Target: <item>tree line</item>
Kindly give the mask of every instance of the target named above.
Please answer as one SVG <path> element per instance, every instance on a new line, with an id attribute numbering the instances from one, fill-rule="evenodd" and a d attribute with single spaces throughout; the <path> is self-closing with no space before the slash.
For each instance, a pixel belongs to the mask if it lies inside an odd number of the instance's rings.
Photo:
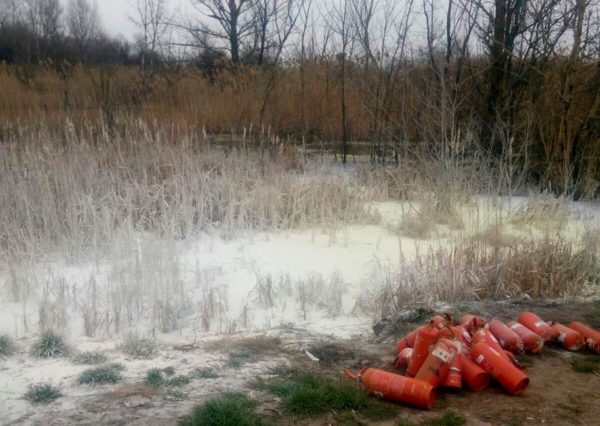
<path id="1" fill-rule="evenodd" d="M 88 0 L 0 0 L 0 60 L 12 65 L 33 64 L 50 59 L 55 63 L 81 63 L 91 67 L 108 64 L 137 69 L 146 90 L 189 77 L 192 68 L 216 90 L 228 93 L 234 105 L 242 82 L 250 80 L 260 88 L 247 124 L 272 127 L 276 133 L 293 132 L 299 139 L 336 139 L 343 163 L 347 161 L 353 140 L 367 141 L 372 163 L 398 163 L 401 156 L 434 155 L 448 165 L 477 154 L 491 159 L 508 180 L 528 179 L 557 192 L 568 192 L 577 196 L 596 196 L 600 182 L 600 0 L 326 0 L 189 0 L 189 13 L 177 15 L 165 0 L 136 0 L 130 18 L 139 32 L 134 42 L 112 38 L 102 31 L 95 2 Z M 330 132 L 309 121 L 317 83 L 326 93 L 330 101 L 321 120 L 332 123 Z M 292 128 L 283 124 L 280 101 L 288 84 L 298 122 Z"/>

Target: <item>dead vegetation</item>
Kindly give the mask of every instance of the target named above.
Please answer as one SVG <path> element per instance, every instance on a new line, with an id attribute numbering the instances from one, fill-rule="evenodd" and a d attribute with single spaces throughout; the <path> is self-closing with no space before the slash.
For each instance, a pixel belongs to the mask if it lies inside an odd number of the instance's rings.
<path id="1" fill-rule="evenodd" d="M 229 238 L 244 230 L 278 230 L 310 225 L 324 226 L 354 222 L 369 218 L 363 204 L 370 199 L 356 179 L 344 177 L 322 170 L 308 180 L 299 169 L 287 169 L 275 153 L 213 148 L 200 136 L 190 133 L 175 141 L 163 139 L 161 130 L 155 133 L 143 122 L 136 121 L 127 124 L 120 134 L 111 132 L 100 123 L 78 131 L 66 127 L 65 140 L 57 140 L 52 133 L 42 134 L 26 129 L 16 138 L 5 142 L 0 146 L 0 176 L 0 202 L 4 207 L 0 213 L 0 249 L 7 258 L 23 259 L 60 249 L 75 258 L 101 253 L 124 232 L 151 231 L 164 238 L 187 239 L 211 229 L 217 229 L 222 236 Z M 36 141 L 41 139 L 48 141 L 40 147 Z"/>
<path id="2" fill-rule="evenodd" d="M 140 396 L 150 398 L 157 396 L 160 392 L 160 390 L 154 387 L 143 384 L 137 384 L 131 383 L 129 384 L 124 384 L 114 390 L 105 393 L 104 395 L 109 397 L 113 399 L 122 400 L 132 396 Z"/>
<path id="3" fill-rule="evenodd" d="M 141 336 L 136 333 L 129 333 L 124 336 L 120 348 L 124 353 L 138 359 L 148 359 L 153 357 L 157 350 L 157 344 L 154 338 Z"/>
<path id="4" fill-rule="evenodd" d="M 466 241 L 454 246 L 432 248 L 418 254 L 414 262 L 402 261 L 396 269 L 379 264 L 374 265 L 371 280 L 377 284 L 375 288 L 366 288 L 356 304 L 356 309 L 382 316 L 391 314 L 412 303 L 425 304 L 441 301 L 482 300 L 488 299 L 499 300 L 510 298 L 556 298 L 571 297 L 587 293 L 595 288 L 600 281 L 599 266 L 594 247 L 588 246 L 589 242 L 581 246 L 566 240 L 545 238 L 540 240 L 532 240 L 516 245 L 491 247 L 476 241 Z"/>
<path id="5" fill-rule="evenodd" d="M 207 342 L 203 345 L 204 349 L 213 351 L 214 350 L 226 353 L 241 350 L 245 350 L 261 354 L 277 352 L 280 348 L 281 342 L 281 338 L 277 336 L 262 335 L 258 336 L 252 337 L 228 338 L 220 339 Z"/>

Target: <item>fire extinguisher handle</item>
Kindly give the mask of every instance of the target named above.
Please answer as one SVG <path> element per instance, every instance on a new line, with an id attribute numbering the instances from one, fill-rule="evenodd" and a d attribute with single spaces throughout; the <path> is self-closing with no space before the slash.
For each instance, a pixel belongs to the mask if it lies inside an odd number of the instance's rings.
<path id="1" fill-rule="evenodd" d="M 348 369 L 343 369 L 344 374 L 352 380 L 355 381 L 357 380 L 359 376 L 355 373 Z"/>

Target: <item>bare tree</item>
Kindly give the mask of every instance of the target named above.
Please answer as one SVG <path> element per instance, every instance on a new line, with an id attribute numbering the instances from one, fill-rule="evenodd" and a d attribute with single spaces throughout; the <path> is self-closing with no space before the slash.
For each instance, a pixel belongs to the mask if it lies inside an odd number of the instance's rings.
<path id="1" fill-rule="evenodd" d="M 353 0 L 354 11 L 353 16 L 357 40 L 362 51 L 362 58 L 364 62 L 364 74 L 361 87 L 364 93 L 362 100 L 370 116 L 371 161 L 375 161 L 376 156 L 381 162 L 385 161 L 385 154 L 389 149 L 388 142 L 394 139 L 397 145 L 393 148 L 396 164 L 398 161 L 398 143 L 400 136 L 396 130 L 399 126 L 390 117 L 389 112 L 398 80 L 398 72 L 405 55 L 408 31 L 411 25 L 411 17 L 413 13 L 413 0 L 408 0 L 402 8 L 398 2 L 391 0 L 385 0 L 377 2 L 373 0 Z"/>
<path id="2" fill-rule="evenodd" d="M 29 25 L 32 31 L 44 40 L 48 40 L 56 38 L 60 34 L 61 24 L 62 7 L 60 1 L 61 0 L 25 0 L 26 17 Z"/>
<path id="3" fill-rule="evenodd" d="M 335 36 L 337 44 L 335 54 L 339 64 L 340 98 L 342 139 L 342 164 L 346 165 L 348 152 L 349 134 L 349 127 L 347 109 L 347 82 L 348 60 L 352 53 L 355 39 L 355 27 L 353 24 L 353 8 L 351 0 L 336 0 L 332 5 L 331 9 L 327 9 L 323 17 L 326 22 Z"/>
<path id="4" fill-rule="evenodd" d="M 166 0 L 136 0 L 136 15 L 129 18 L 138 28 L 140 32 L 139 39 L 141 58 L 141 66 L 143 73 L 146 69 L 148 57 L 150 60 L 150 70 L 154 70 L 154 61 L 159 52 L 160 45 L 164 37 L 168 30 L 170 18 L 168 9 L 166 4 Z"/>
<path id="5" fill-rule="evenodd" d="M 270 29 L 272 19 L 278 13 L 277 8 L 281 6 L 277 0 L 255 0 L 254 5 L 254 22 L 255 28 L 254 32 L 255 38 L 253 50 L 256 52 L 256 60 L 258 65 L 262 65 L 267 51 L 271 46 L 271 37 L 272 35 Z"/>
<path id="6" fill-rule="evenodd" d="M 69 34 L 80 47 L 83 52 L 86 51 L 90 41 L 96 38 L 100 32 L 100 20 L 98 12 L 97 5 L 95 0 L 70 0 L 67 7 L 67 17 L 66 17 Z"/>
<path id="7" fill-rule="evenodd" d="M 190 0 L 194 8 L 200 12 L 203 16 L 210 19 L 210 25 L 203 22 L 188 24 L 187 29 L 199 46 L 206 49 L 215 49 L 211 44 L 214 38 L 219 43 L 223 43 L 226 50 L 230 53 L 231 59 L 234 64 L 238 64 L 240 60 L 241 45 L 245 41 L 247 37 L 252 36 L 255 29 L 254 0 Z"/>
<path id="8" fill-rule="evenodd" d="M 277 81 L 278 70 L 287 41 L 295 29 L 297 21 L 300 15 L 300 8 L 296 7 L 297 3 L 291 0 L 274 0 L 271 15 L 269 21 L 273 23 L 273 29 L 271 39 L 272 48 L 273 48 L 268 78 L 264 93 L 263 100 L 260 111 L 260 124 L 263 125 L 266 108 Z"/>
<path id="9" fill-rule="evenodd" d="M 0 0 L 0 26 L 8 24 L 14 25 L 22 19 L 23 5 L 23 0 Z"/>
<path id="10" fill-rule="evenodd" d="M 305 103 L 306 99 L 306 73 L 307 45 L 306 47 L 309 25 L 314 25 L 312 6 L 312 0 L 301 1 L 299 12 L 299 20 L 300 52 L 300 108 L 301 120 L 303 131 L 303 142 L 304 140 L 307 125 L 306 122 L 306 107 Z"/>

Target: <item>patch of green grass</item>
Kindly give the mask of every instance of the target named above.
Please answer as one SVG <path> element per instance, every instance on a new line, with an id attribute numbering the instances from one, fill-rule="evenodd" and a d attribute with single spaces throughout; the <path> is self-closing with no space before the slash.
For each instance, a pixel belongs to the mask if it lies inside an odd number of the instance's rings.
<path id="1" fill-rule="evenodd" d="M 541 358 L 554 358 L 558 356 L 560 356 L 560 350 L 550 347 L 545 344 L 543 349 L 537 355 Z"/>
<path id="2" fill-rule="evenodd" d="M 180 426 L 261 426 L 266 424 L 264 420 L 256 413 L 256 403 L 245 396 L 241 394 L 224 394 L 224 395 L 210 400 L 199 406 L 194 409 L 191 415 L 178 422 Z"/>
<path id="3" fill-rule="evenodd" d="M 173 376 L 175 373 L 175 368 L 171 366 L 167 366 L 169 367 L 165 367 L 162 371 L 168 376 Z"/>
<path id="4" fill-rule="evenodd" d="M 63 338 L 63 337 L 49 330 L 43 332 L 36 342 L 33 345 L 31 349 L 31 354 L 36 357 L 43 358 L 59 357 L 68 355 L 69 351 L 68 347 Z"/>
<path id="5" fill-rule="evenodd" d="M 98 385 L 107 384 L 113 384 L 119 382 L 122 378 L 122 377 L 119 371 L 118 365 L 108 365 L 105 366 L 89 369 L 81 373 L 78 380 L 80 384 Z"/>
<path id="6" fill-rule="evenodd" d="M 435 313 L 436 312 L 431 309 L 421 307 L 415 309 L 413 314 L 410 320 L 413 324 L 421 324 L 432 317 Z"/>
<path id="7" fill-rule="evenodd" d="M 534 358 L 530 355 L 525 354 L 523 355 L 517 355 L 516 357 L 519 364 L 520 365 L 524 367 L 529 367 L 533 366 L 534 362 Z"/>
<path id="8" fill-rule="evenodd" d="M 270 383 L 262 382 L 257 386 L 280 397 L 284 406 L 289 412 L 299 415 L 314 415 L 333 410 L 337 411 L 350 410 L 356 410 L 363 407 L 365 402 L 365 395 L 357 386 L 339 381 L 328 380 L 309 373 L 288 380 Z"/>
<path id="9" fill-rule="evenodd" d="M 104 353 L 100 352 L 82 352 L 75 355 L 73 359 L 74 362 L 79 364 L 96 365 L 103 364 L 107 362 L 108 358 Z"/>
<path id="10" fill-rule="evenodd" d="M 466 419 L 458 414 L 451 410 L 446 410 L 444 414 L 440 417 L 435 419 L 429 420 L 425 425 L 432 426 L 461 426 L 466 424 Z"/>
<path id="11" fill-rule="evenodd" d="M 227 367 L 237 369 L 241 368 L 244 364 L 248 363 L 254 360 L 256 354 L 254 351 L 247 349 L 241 349 L 230 352 L 226 365 Z"/>
<path id="12" fill-rule="evenodd" d="M 304 416 L 311 416 L 331 411 L 341 414 L 346 411 L 354 410 L 371 419 L 381 420 L 395 417 L 399 411 L 397 406 L 370 396 L 359 387 L 344 378 L 332 380 L 308 373 L 270 382 L 260 381 L 255 385 L 260 389 L 269 392 L 281 398 L 284 408 L 293 415 Z"/>
<path id="13" fill-rule="evenodd" d="M 125 366 L 123 364 L 119 363 L 111 363 L 107 365 L 109 366 L 109 367 L 118 371 L 123 371 L 125 370 Z"/>
<path id="14" fill-rule="evenodd" d="M 158 388 L 159 387 L 163 386 L 166 382 L 166 381 L 163 375 L 163 371 L 160 369 L 155 368 L 150 370 L 149 370 L 146 375 L 145 382 L 147 385 Z"/>
<path id="15" fill-rule="evenodd" d="M 2 334 L 0 336 L 0 359 L 2 359 L 13 355 L 16 351 L 16 346 L 13 341 L 8 335 Z"/>
<path id="16" fill-rule="evenodd" d="M 50 383 L 40 383 L 42 384 L 30 385 L 28 391 L 24 397 L 29 401 L 33 403 L 41 403 L 46 404 L 51 402 L 57 399 L 62 396 L 62 394 L 59 387 Z"/>
<path id="17" fill-rule="evenodd" d="M 191 376 L 195 379 L 207 379 L 218 378 L 219 376 L 214 370 L 213 368 L 208 367 L 204 367 L 202 368 L 197 368 L 192 372 Z"/>
<path id="18" fill-rule="evenodd" d="M 360 413 L 371 420 L 380 421 L 391 419 L 396 417 L 400 413 L 400 409 L 398 405 L 372 396 L 367 396 L 367 400 L 366 403 L 362 409 L 360 409 Z"/>
<path id="19" fill-rule="evenodd" d="M 579 373 L 600 373 L 600 356 L 596 355 L 588 355 L 582 358 L 573 361 L 572 366 L 573 370 Z"/>
<path id="20" fill-rule="evenodd" d="M 298 376 L 302 374 L 303 370 L 297 366 L 277 365 L 268 369 L 269 373 L 270 374 L 275 376 L 286 377 Z"/>
<path id="21" fill-rule="evenodd" d="M 166 381 L 167 386 L 184 386 L 190 383 L 191 382 L 191 378 L 187 376 L 183 375 L 178 375 Z"/>
<path id="22" fill-rule="evenodd" d="M 142 337 L 134 333 L 131 333 L 125 336 L 121 345 L 121 350 L 125 353 L 137 359 L 149 359 L 156 353 L 157 347 L 156 343 L 153 338 Z"/>
<path id="23" fill-rule="evenodd" d="M 340 426 L 360 426 L 364 423 L 362 423 L 358 421 L 353 413 L 349 411 L 340 414 L 336 416 L 336 424 Z"/>

